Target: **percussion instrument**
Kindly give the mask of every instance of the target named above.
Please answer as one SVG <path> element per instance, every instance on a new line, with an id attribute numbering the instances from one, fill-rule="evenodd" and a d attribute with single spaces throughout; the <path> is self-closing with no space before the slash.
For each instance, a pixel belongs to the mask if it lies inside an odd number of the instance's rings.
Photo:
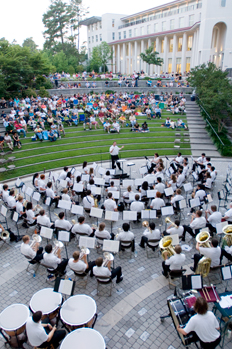
<path id="1" fill-rule="evenodd" d="M 95 315 L 97 310 L 96 301 L 90 297 L 86 295 L 75 295 L 66 300 L 63 304 L 60 311 L 60 315 L 61 319 L 68 331 L 72 331 L 78 328 L 85 327 L 91 327 L 94 322 Z"/>
<path id="2" fill-rule="evenodd" d="M 5 333 L 9 335 L 10 336 L 17 336 L 24 332 L 25 328 L 25 325 L 29 317 L 30 313 L 29 314 L 29 309 L 26 305 L 22 304 L 12 304 L 3 310 L 0 314 L 0 328 L 5 331 Z"/>
<path id="3" fill-rule="evenodd" d="M 209 242 L 210 236 L 209 232 L 207 231 L 201 231 L 201 232 L 197 234 L 196 239 L 196 240 L 201 246 L 202 247 L 209 248 L 211 247 Z"/>
<path id="4" fill-rule="evenodd" d="M 101 334 L 97 331 L 93 329 L 87 328 L 80 328 L 70 333 L 65 337 L 60 346 L 60 349 L 77 349 L 81 348 L 90 349 L 105 349 L 106 345 L 104 339 Z"/>
<path id="5" fill-rule="evenodd" d="M 108 252 L 104 252 L 103 255 L 104 257 L 103 266 L 107 266 L 107 265 L 109 261 L 113 261 L 114 259 L 114 257 L 112 253 Z"/>
<path id="6" fill-rule="evenodd" d="M 82 259 L 84 256 L 85 255 L 89 255 L 90 251 L 89 249 L 85 247 L 81 247 L 80 257 L 78 258 Z"/>
<path id="7" fill-rule="evenodd" d="M 41 236 L 37 234 L 33 234 L 32 237 L 32 244 L 31 242 L 30 247 L 33 248 L 34 247 L 36 243 L 40 243 L 42 241 L 42 237 Z"/>
<path id="8" fill-rule="evenodd" d="M 59 249 L 62 249 L 64 245 L 63 242 L 59 241 L 56 239 L 54 239 L 54 245 L 55 245 L 53 249 L 53 253 L 56 255 Z"/>
<path id="9" fill-rule="evenodd" d="M 32 312 L 33 313 L 40 310 L 43 314 L 42 319 L 46 318 L 48 316 L 50 320 L 51 320 L 57 316 L 59 312 L 59 309 L 62 303 L 62 297 L 61 293 L 55 292 L 54 293 L 53 288 L 45 288 L 35 293 L 32 297 L 30 301 L 29 307 Z"/>
<path id="10" fill-rule="evenodd" d="M 173 255 L 175 254 L 174 247 L 173 249 L 172 242 L 172 237 L 170 236 L 166 236 L 162 238 L 159 243 L 160 250 L 162 254 L 162 257 L 165 261 L 165 252 L 168 252 L 168 256 L 169 258 Z"/>
<path id="11" fill-rule="evenodd" d="M 232 225 L 226 225 L 222 230 L 225 235 L 223 238 L 222 247 L 228 246 L 228 247 L 232 246 Z"/>

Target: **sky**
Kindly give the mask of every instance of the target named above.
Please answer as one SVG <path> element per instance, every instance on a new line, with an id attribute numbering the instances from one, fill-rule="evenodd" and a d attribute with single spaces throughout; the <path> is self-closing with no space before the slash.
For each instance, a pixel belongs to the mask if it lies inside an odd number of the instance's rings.
<path id="1" fill-rule="evenodd" d="M 0 23 L 0 38 L 5 37 L 10 42 L 16 40 L 21 46 L 25 38 L 31 37 L 42 50 L 44 40 L 43 35 L 44 27 L 42 21 L 42 16 L 47 10 L 50 4 L 50 0 L 41 0 L 37 1 L 29 0 L 10 0 L 4 1 L 1 6 L 2 12 Z M 122 0 L 111 1 L 107 0 L 83 0 L 83 4 L 85 7 L 89 7 L 89 13 L 87 17 L 95 16 L 100 16 L 105 13 L 119 13 L 127 15 L 135 13 L 169 2 L 169 0 L 147 0 L 143 2 L 137 1 L 135 2 L 131 0 L 128 1 Z M 80 35 L 80 42 L 85 41 L 87 34 L 86 27 L 82 27 Z"/>

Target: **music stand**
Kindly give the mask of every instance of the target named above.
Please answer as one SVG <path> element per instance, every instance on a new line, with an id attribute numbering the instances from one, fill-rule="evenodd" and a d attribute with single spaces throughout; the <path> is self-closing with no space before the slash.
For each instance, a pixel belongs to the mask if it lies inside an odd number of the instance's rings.
<path id="1" fill-rule="evenodd" d="M 78 215 L 83 215 L 83 206 L 76 205 L 72 204 L 71 211 L 71 213 Z"/>
<path id="2" fill-rule="evenodd" d="M 224 281 L 226 281 L 225 293 L 226 292 L 230 292 L 227 288 L 228 284 L 228 280 L 231 280 L 232 278 L 232 265 L 229 265 L 221 267 L 221 273 L 223 282 Z"/>
<path id="3" fill-rule="evenodd" d="M 45 204 L 48 208 L 49 212 L 50 219 L 51 221 L 51 213 L 50 209 L 51 205 L 51 197 L 46 197 Z"/>
<path id="4" fill-rule="evenodd" d="M 102 218 L 103 210 L 103 209 L 92 207 L 91 206 L 90 216 L 98 218 L 97 219 L 97 226 L 98 224 L 98 219 L 101 219 Z"/>
<path id="5" fill-rule="evenodd" d="M 26 187 L 25 194 L 29 196 L 30 200 L 31 198 L 33 193 L 33 189 L 29 187 Z"/>
<path id="6" fill-rule="evenodd" d="M 81 236 L 80 235 L 79 242 L 79 247 L 84 246 L 82 247 L 89 248 L 93 248 L 91 249 L 95 248 L 96 239 L 95 237 Z"/>
<path id="7" fill-rule="evenodd" d="M 50 240 L 51 240 L 53 236 L 53 229 L 43 226 L 42 227 L 41 225 L 40 236 L 46 238 L 47 240 L 47 244 L 49 239 Z"/>
<path id="8" fill-rule="evenodd" d="M 19 233 L 18 224 L 19 214 L 15 211 L 13 215 L 12 219 L 16 224 L 17 231 L 18 235 L 18 239 L 20 237 Z"/>
<path id="9" fill-rule="evenodd" d="M 66 253 L 66 258 L 68 258 L 67 246 L 66 243 L 70 242 L 70 232 L 64 231 L 58 231 L 58 241 L 60 241 L 64 242 L 65 249 Z"/>
<path id="10" fill-rule="evenodd" d="M 65 210 L 65 216 L 67 220 L 67 217 L 66 210 L 69 210 L 70 211 L 72 203 L 70 202 L 72 201 L 63 200 L 59 200 L 58 204 L 58 208 L 61 208 Z"/>
<path id="11" fill-rule="evenodd" d="M 193 199 L 189 199 L 189 204 L 190 208 L 200 207 L 199 206 L 201 205 L 199 197 Z"/>
<path id="12" fill-rule="evenodd" d="M 150 223 L 150 219 L 156 219 L 156 210 L 142 210 L 141 213 L 141 218 L 144 219 L 148 219 Z"/>
<path id="13" fill-rule="evenodd" d="M 194 274 L 196 275 L 182 275 L 182 289 L 185 290 L 197 290 L 202 289 L 203 285 L 203 279 L 202 275 L 198 274 Z"/>
<path id="14" fill-rule="evenodd" d="M 112 228 L 113 222 L 117 222 L 119 219 L 119 212 L 117 211 L 118 212 L 112 211 L 105 211 L 105 220 L 107 220 L 111 222 L 111 234 L 112 232 Z"/>
<path id="15" fill-rule="evenodd" d="M 6 222 L 0 222 L 0 223 L 5 224 L 6 224 L 7 229 L 8 229 L 7 218 L 6 219 L 7 214 L 7 210 L 8 211 L 6 207 L 3 205 L 1 206 L 1 210 L 0 214 L 4 217 L 5 221 Z"/>
<path id="16" fill-rule="evenodd" d="M 40 200 L 41 196 L 42 195 L 38 192 L 37 191 L 33 192 L 32 200 L 33 198 L 37 203 L 38 204 Z"/>
<path id="17" fill-rule="evenodd" d="M 72 296 L 75 288 L 75 281 L 58 277 L 57 276 L 55 283 L 53 292 L 58 292 L 64 295 L 66 300 L 66 296 Z"/>

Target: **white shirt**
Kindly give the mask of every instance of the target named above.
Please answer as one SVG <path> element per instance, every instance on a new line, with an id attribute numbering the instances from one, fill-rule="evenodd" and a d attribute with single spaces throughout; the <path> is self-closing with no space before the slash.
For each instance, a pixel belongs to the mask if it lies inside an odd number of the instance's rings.
<path id="1" fill-rule="evenodd" d="M 94 200 L 91 196 L 87 196 L 83 198 L 83 204 L 84 208 L 91 209 L 91 207 L 94 207 Z"/>
<path id="2" fill-rule="evenodd" d="M 204 190 L 200 189 L 201 190 L 197 190 L 195 196 L 195 198 L 199 197 L 200 201 L 203 201 L 206 196 L 206 192 Z"/>
<path id="3" fill-rule="evenodd" d="M 172 203 L 175 208 L 176 206 L 176 202 L 183 200 L 184 200 L 184 197 L 182 195 L 178 195 L 178 194 L 174 196 L 171 200 L 171 205 Z"/>
<path id="4" fill-rule="evenodd" d="M 156 190 L 162 194 L 164 193 L 165 185 L 163 183 L 159 183 L 155 185 L 155 190 Z"/>
<path id="5" fill-rule="evenodd" d="M 30 210 L 26 210 L 26 214 L 27 218 L 29 224 L 33 224 L 34 223 L 34 219 L 33 219 L 35 216 L 34 212 L 31 208 Z"/>
<path id="6" fill-rule="evenodd" d="M 21 253 L 26 256 L 30 257 L 32 259 L 36 256 L 36 252 L 31 248 L 29 243 L 22 243 L 21 246 Z"/>
<path id="7" fill-rule="evenodd" d="M 79 273 L 84 273 L 87 268 L 87 265 L 81 260 L 79 260 L 76 262 L 75 263 L 73 258 L 70 258 L 68 264 L 71 269 Z"/>
<path id="8" fill-rule="evenodd" d="M 72 229 L 72 233 L 83 233 L 89 235 L 92 233 L 92 228 L 87 224 L 83 223 L 83 224 L 78 223 L 74 225 Z"/>
<path id="9" fill-rule="evenodd" d="M 220 265 L 221 248 L 218 245 L 216 248 L 214 247 L 211 248 L 199 247 L 199 252 L 206 257 L 210 258 L 211 260 L 211 267 L 214 267 Z"/>
<path id="10" fill-rule="evenodd" d="M 151 203 L 151 207 L 156 210 L 160 210 L 161 208 L 161 207 L 165 206 L 164 200 L 160 198 L 156 198 L 154 199 L 153 199 Z"/>
<path id="11" fill-rule="evenodd" d="M 71 201 L 71 197 L 67 194 L 62 194 L 62 200 L 69 201 Z"/>
<path id="12" fill-rule="evenodd" d="M 106 199 L 104 202 L 104 206 L 106 211 L 114 211 L 117 207 L 116 202 L 114 200 L 110 199 Z"/>
<path id="13" fill-rule="evenodd" d="M 16 204 L 16 211 L 20 216 L 20 212 L 23 212 L 23 206 L 22 202 L 17 201 Z"/>
<path id="14" fill-rule="evenodd" d="M 126 204 L 127 203 L 131 203 L 132 200 L 129 199 L 129 195 L 134 193 L 132 191 L 130 192 L 127 191 L 123 193 L 123 198 Z"/>
<path id="15" fill-rule="evenodd" d="M 58 228 L 63 229 L 67 231 L 69 231 L 71 229 L 72 225 L 68 220 L 62 219 L 57 219 L 55 222 L 55 227 Z"/>
<path id="16" fill-rule="evenodd" d="M 4 190 L 2 193 L 2 197 L 4 202 L 7 202 L 7 200 L 9 196 L 9 191 L 8 190 Z"/>
<path id="17" fill-rule="evenodd" d="M 110 277 L 111 276 L 111 272 L 110 271 L 107 267 L 101 266 L 102 267 L 94 266 L 93 269 L 93 274 L 99 276 L 106 276 Z"/>
<path id="18" fill-rule="evenodd" d="M 67 176 L 67 172 L 63 170 L 60 174 L 58 179 L 61 180 L 65 180 Z"/>
<path id="19" fill-rule="evenodd" d="M 43 216 L 39 215 L 38 217 L 37 215 L 37 223 L 43 226 L 49 227 L 49 229 L 51 225 L 52 225 L 48 216 L 44 215 Z"/>
<path id="20" fill-rule="evenodd" d="M 97 229 L 95 233 L 95 237 L 97 238 L 98 237 L 103 238 L 108 240 L 112 238 L 111 237 L 110 233 L 106 230 L 100 231 Z"/>
<path id="21" fill-rule="evenodd" d="M 202 342 L 207 343 L 214 342 L 218 338 L 219 338 L 220 334 L 216 328 L 219 328 L 219 324 L 215 316 L 211 311 L 207 311 L 207 313 L 203 315 L 197 314 L 191 317 L 187 324 L 184 328 L 185 333 L 189 333 L 193 331 L 195 332 Z"/>
<path id="22" fill-rule="evenodd" d="M 180 270 L 183 265 L 185 261 L 185 255 L 183 254 L 175 254 L 165 261 L 165 264 L 170 266 L 170 270 Z"/>
<path id="23" fill-rule="evenodd" d="M 47 188 L 46 191 L 46 196 L 51 198 L 54 199 L 55 195 L 54 191 L 50 188 Z"/>
<path id="24" fill-rule="evenodd" d="M 206 220 L 205 218 L 201 216 L 202 217 L 198 217 L 193 220 L 191 224 L 190 222 L 190 226 L 193 230 L 196 229 L 204 228 L 206 225 Z"/>
<path id="25" fill-rule="evenodd" d="M 217 212 L 213 212 L 208 218 L 208 222 L 215 228 L 216 228 L 216 224 L 221 223 L 222 215 L 220 212 L 216 211 Z"/>
<path id="26" fill-rule="evenodd" d="M 16 205 L 16 201 L 15 196 L 14 198 L 11 194 L 9 197 L 8 195 L 7 202 L 7 203 L 10 208 L 14 208 Z"/>
<path id="27" fill-rule="evenodd" d="M 184 160 L 185 159 L 181 156 L 178 156 L 174 159 L 180 164 L 182 164 Z"/>
<path id="28" fill-rule="evenodd" d="M 134 240 L 134 234 L 132 232 L 128 231 L 128 232 L 123 231 L 119 233 L 116 239 L 117 240 L 122 242 L 125 241 L 130 241 Z M 123 244 L 126 246 L 129 244 Z"/>
<path id="29" fill-rule="evenodd" d="M 185 179 L 185 177 L 183 173 L 178 176 L 176 184 L 177 184 L 177 187 L 180 187 L 181 186 Z"/>
<path id="30" fill-rule="evenodd" d="M 49 252 L 49 254 L 45 252 L 43 256 L 43 261 L 45 262 L 46 266 L 47 266 L 53 269 L 56 269 L 61 262 L 61 259 L 59 258 L 51 252 L 50 254 Z"/>
<path id="31" fill-rule="evenodd" d="M 140 211 L 144 210 L 144 203 L 139 201 L 135 201 L 131 203 L 130 208 L 131 211 L 142 212 Z"/>
<path id="32" fill-rule="evenodd" d="M 44 328 L 40 322 L 39 323 L 35 323 L 32 319 L 31 316 L 27 321 L 26 326 L 26 330 L 28 339 L 30 344 L 37 347 L 41 345 L 43 343 L 47 341 L 48 337 L 47 333 L 46 333 Z"/>
<path id="33" fill-rule="evenodd" d="M 38 180 L 38 187 L 40 192 L 41 192 L 45 191 L 40 189 L 46 189 L 46 185 L 44 181 L 45 180 L 40 180 L 42 179 Z"/>
<path id="34" fill-rule="evenodd" d="M 158 240 L 160 239 L 161 233 L 159 229 L 156 229 L 151 231 L 148 229 L 147 229 L 143 232 L 143 236 L 144 236 L 148 238 L 148 241 L 153 240 Z M 150 245 L 155 246 L 158 244 L 156 242 L 156 244 L 154 243 L 150 243 Z"/>
<path id="35" fill-rule="evenodd" d="M 178 235 L 178 236 L 182 236 L 184 230 L 183 226 L 179 226 L 178 228 L 174 227 L 172 227 L 166 230 L 167 233 L 171 235 L 179 234 Z"/>
<path id="36" fill-rule="evenodd" d="M 229 210 L 225 212 L 225 216 L 231 218 L 232 216 L 232 208 L 229 209 Z"/>
<path id="37" fill-rule="evenodd" d="M 120 148 L 116 145 L 117 146 L 113 146 L 113 144 L 110 148 L 110 154 L 114 156 L 114 155 L 118 155 L 119 151 Z M 113 123 L 113 127 L 116 127 L 114 125 Z"/>

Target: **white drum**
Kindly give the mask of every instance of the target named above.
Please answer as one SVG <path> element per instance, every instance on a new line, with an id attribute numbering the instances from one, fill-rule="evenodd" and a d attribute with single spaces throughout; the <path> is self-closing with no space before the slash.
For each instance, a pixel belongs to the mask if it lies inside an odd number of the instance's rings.
<path id="1" fill-rule="evenodd" d="M 73 330 L 77 328 L 88 326 L 89 328 L 93 324 L 95 315 L 97 310 L 96 301 L 90 297 L 86 295 L 75 295 L 66 300 L 63 304 L 60 311 L 60 315 L 61 319 L 65 325 L 67 325 L 68 329 Z"/>
<path id="2" fill-rule="evenodd" d="M 25 325 L 28 319 L 30 314 L 29 309 L 26 305 L 22 304 L 12 304 L 3 310 L 0 314 L 0 328 L 4 330 L 7 334 L 11 336 L 15 336 L 21 334 L 25 329 Z"/>
<path id="3" fill-rule="evenodd" d="M 87 328 L 80 328 L 68 334 L 64 339 L 59 349 L 105 349 L 106 347 L 104 339 L 101 334 L 97 331 L 93 329 Z"/>
<path id="4" fill-rule="evenodd" d="M 29 304 L 30 308 L 33 313 L 40 310 L 43 314 L 43 317 L 47 316 L 51 319 L 55 317 L 58 314 L 59 308 L 62 302 L 62 297 L 61 293 L 55 292 L 54 292 L 52 288 L 45 288 L 35 293 L 31 299 Z"/>

